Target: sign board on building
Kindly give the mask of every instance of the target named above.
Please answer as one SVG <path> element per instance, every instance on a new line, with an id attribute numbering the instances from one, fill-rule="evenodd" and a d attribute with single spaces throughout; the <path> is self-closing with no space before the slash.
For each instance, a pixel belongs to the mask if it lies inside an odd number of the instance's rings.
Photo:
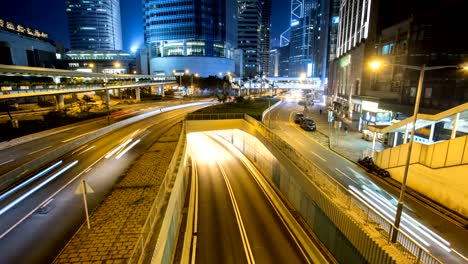
<path id="1" fill-rule="evenodd" d="M 0 19 L 0 29 L 5 29 L 11 31 L 13 31 L 20 34 L 32 37 L 43 38 L 45 39 L 48 38 L 48 34 L 35 29 L 29 28 L 30 27 L 25 27 L 19 24 L 16 25 L 12 22 L 6 21 L 2 19 Z"/>

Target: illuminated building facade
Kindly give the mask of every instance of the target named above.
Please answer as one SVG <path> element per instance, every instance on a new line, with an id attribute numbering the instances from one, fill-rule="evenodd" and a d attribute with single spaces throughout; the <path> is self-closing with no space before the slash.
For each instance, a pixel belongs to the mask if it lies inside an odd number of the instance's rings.
<path id="1" fill-rule="evenodd" d="M 238 38 L 238 47 L 243 50 L 244 56 L 244 75 L 251 78 L 261 74 L 262 50 L 261 31 L 262 25 L 262 4 L 261 0 L 239 0 L 238 3 L 239 7 Z M 267 42 L 265 45 L 269 45 Z"/>
<path id="2" fill-rule="evenodd" d="M 13 22 L 0 19 L 0 64 L 11 65 L 50 68 L 58 68 L 57 58 L 60 58 L 64 52 L 64 48 L 62 44 L 53 41 L 48 38 L 48 34 Z"/>
<path id="3" fill-rule="evenodd" d="M 67 0 L 66 5 L 66 9 L 68 20 L 68 27 L 70 38 L 71 50 L 122 50 L 122 36 L 121 27 L 120 4 L 120 0 Z"/>
<path id="4" fill-rule="evenodd" d="M 234 72 L 234 52 L 237 40 L 237 0 L 193 0 L 189 1 L 171 0 L 148 0 L 143 3 L 144 15 L 144 26 L 145 42 L 149 48 L 151 73 L 171 75 L 173 71 L 188 70 L 191 74 L 224 76 L 229 72 Z"/>

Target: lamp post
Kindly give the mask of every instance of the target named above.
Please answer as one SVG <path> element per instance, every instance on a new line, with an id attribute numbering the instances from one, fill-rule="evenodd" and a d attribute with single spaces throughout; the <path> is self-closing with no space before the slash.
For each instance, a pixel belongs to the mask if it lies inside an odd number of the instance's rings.
<path id="1" fill-rule="evenodd" d="M 447 68 L 461 68 L 460 65 L 436 66 L 432 66 L 428 67 L 424 64 L 421 66 L 404 65 L 400 64 L 383 63 L 379 61 L 374 61 L 369 64 L 372 69 L 376 70 L 384 65 L 397 66 L 409 69 L 416 70 L 420 71 L 416 95 L 413 117 L 412 116 L 410 139 L 408 147 L 408 152 L 405 165 L 404 174 L 397 207 L 394 222 L 394 227 L 391 233 L 391 242 L 393 243 L 397 242 L 398 230 L 400 226 L 401 218 L 404 202 L 404 197 L 410 162 L 414 137 L 416 121 L 419 110 L 420 101 L 425 71 L 436 70 Z M 462 69 L 466 70 L 468 69 L 465 65 Z"/>

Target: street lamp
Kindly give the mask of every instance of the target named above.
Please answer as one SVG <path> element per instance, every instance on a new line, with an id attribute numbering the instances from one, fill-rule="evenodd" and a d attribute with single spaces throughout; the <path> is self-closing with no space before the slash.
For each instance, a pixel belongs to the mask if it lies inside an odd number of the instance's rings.
<path id="1" fill-rule="evenodd" d="M 414 137 L 416 121 L 419 110 L 420 99 L 421 95 L 425 71 L 436 70 L 447 68 L 461 68 L 468 71 L 468 66 L 466 65 L 462 66 L 458 65 L 438 66 L 430 66 L 428 67 L 424 64 L 421 66 L 404 65 L 400 64 L 385 63 L 378 61 L 372 61 L 369 65 L 373 70 L 377 70 L 385 65 L 394 66 L 420 71 L 416 95 L 416 99 L 414 109 L 414 111 L 411 123 L 411 128 L 410 139 L 408 147 L 408 151 L 402 183 L 394 223 L 394 227 L 391 234 L 391 242 L 394 243 L 397 241 L 398 230 L 400 225 L 402 212 L 404 203 L 404 197 L 410 162 Z"/>

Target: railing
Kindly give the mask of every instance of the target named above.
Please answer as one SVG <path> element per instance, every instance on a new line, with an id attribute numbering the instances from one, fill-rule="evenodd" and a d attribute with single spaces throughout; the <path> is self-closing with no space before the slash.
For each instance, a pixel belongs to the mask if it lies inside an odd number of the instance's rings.
<path id="1" fill-rule="evenodd" d="M 192 113 L 187 115 L 186 120 L 211 120 L 230 119 L 244 119 L 244 114 L 242 113 L 204 113 L 200 114 L 196 113 Z"/>
<path id="2" fill-rule="evenodd" d="M 411 156 L 411 164 L 415 164 L 418 163 L 434 169 L 442 168 L 450 166 L 455 166 L 468 164 L 468 156 L 463 154 L 468 147 L 468 136 L 464 136 L 457 138 L 428 145 L 414 142 L 413 149 Z M 391 148 L 376 153 L 375 163 L 380 167 L 384 169 L 399 167 L 406 165 L 406 159 L 408 151 L 408 143 Z"/>
<path id="3" fill-rule="evenodd" d="M 30 96 L 43 95 L 53 94 L 57 94 L 69 92 L 77 92 L 90 91 L 103 90 L 125 88 L 129 88 L 147 86 L 156 85 L 166 83 L 164 82 L 119 82 L 112 84 L 107 84 L 107 86 L 103 86 L 99 84 L 93 84 L 89 85 L 85 84 L 79 85 L 65 85 L 67 86 L 59 85 L 47 85 L 41 86 L 41 88 L 25 86 L 2 86 L 0 93 L 0 98 L 11 98 L 26 94 Z"/>
<path id="4" fill-rule="evenodd" d="M 185 165 L 186 140 L 185 123 L 184 123 L 178 143 L 159 190 L 157 196 L 152 205 L 146 221 L 141 230 L 141 234 L 131 256 L 128 261 L 128 263 L 142 263 L 146 256 L 147 255 L 145 250 L 154 231 L 156 222 L 161 218 L 162 210 L 167 198 L 167 194 L 171 189 L 171 183 L 176 180 L 173 190 L 177 192 L 177 194 L 183 194 L 184 192 L 183 188 L 181 188 L 181 177 L 179 177 Z M 171 255 L 175 246 L 176 232 L 171 234 L 169 226 L 174 223 L 167 222 L 175 218 L 172 216 L 164 218 L 160 233 L 163 233 L 164 241 L 158 238 L 156 248 L 153 257 L 155 256 L 160 260 L 156 263 L 169 263 Z M 170 202 L 165 211 L 168 213 L 179 214 L 180 212 L 173 203 Z M 174 179 L 174 175 L 176 175 L 176 179 Z M 172 194 L 171 199 L 174 197 Z"/>
<path id="5" fill-rule="evenodd" d="M 268 139 L 296 165 L 300 169 L 309 176 L 314 184 L 327 196 L 344 210 L 350 210 L 358 216 L 354 219 L 362 226 L 374 227 L 382 237 L 390 243 L 390 235 L 395 227 L 391 222 L 347 188 L 337 181 L 331 176 L 308 159 L 299 153 L 291 146 L 281 138 L 271 131 L 263 124 L 249 116 L 245 115 L 244 119 L 256 128 L 264 137 Z M 394 244 L 404 256 L 416 263 L 443 263 L 435 257 L 407 234 L 402 230 L 398 229 L 398 235 L 397 239 L 398 243 Z"/>

